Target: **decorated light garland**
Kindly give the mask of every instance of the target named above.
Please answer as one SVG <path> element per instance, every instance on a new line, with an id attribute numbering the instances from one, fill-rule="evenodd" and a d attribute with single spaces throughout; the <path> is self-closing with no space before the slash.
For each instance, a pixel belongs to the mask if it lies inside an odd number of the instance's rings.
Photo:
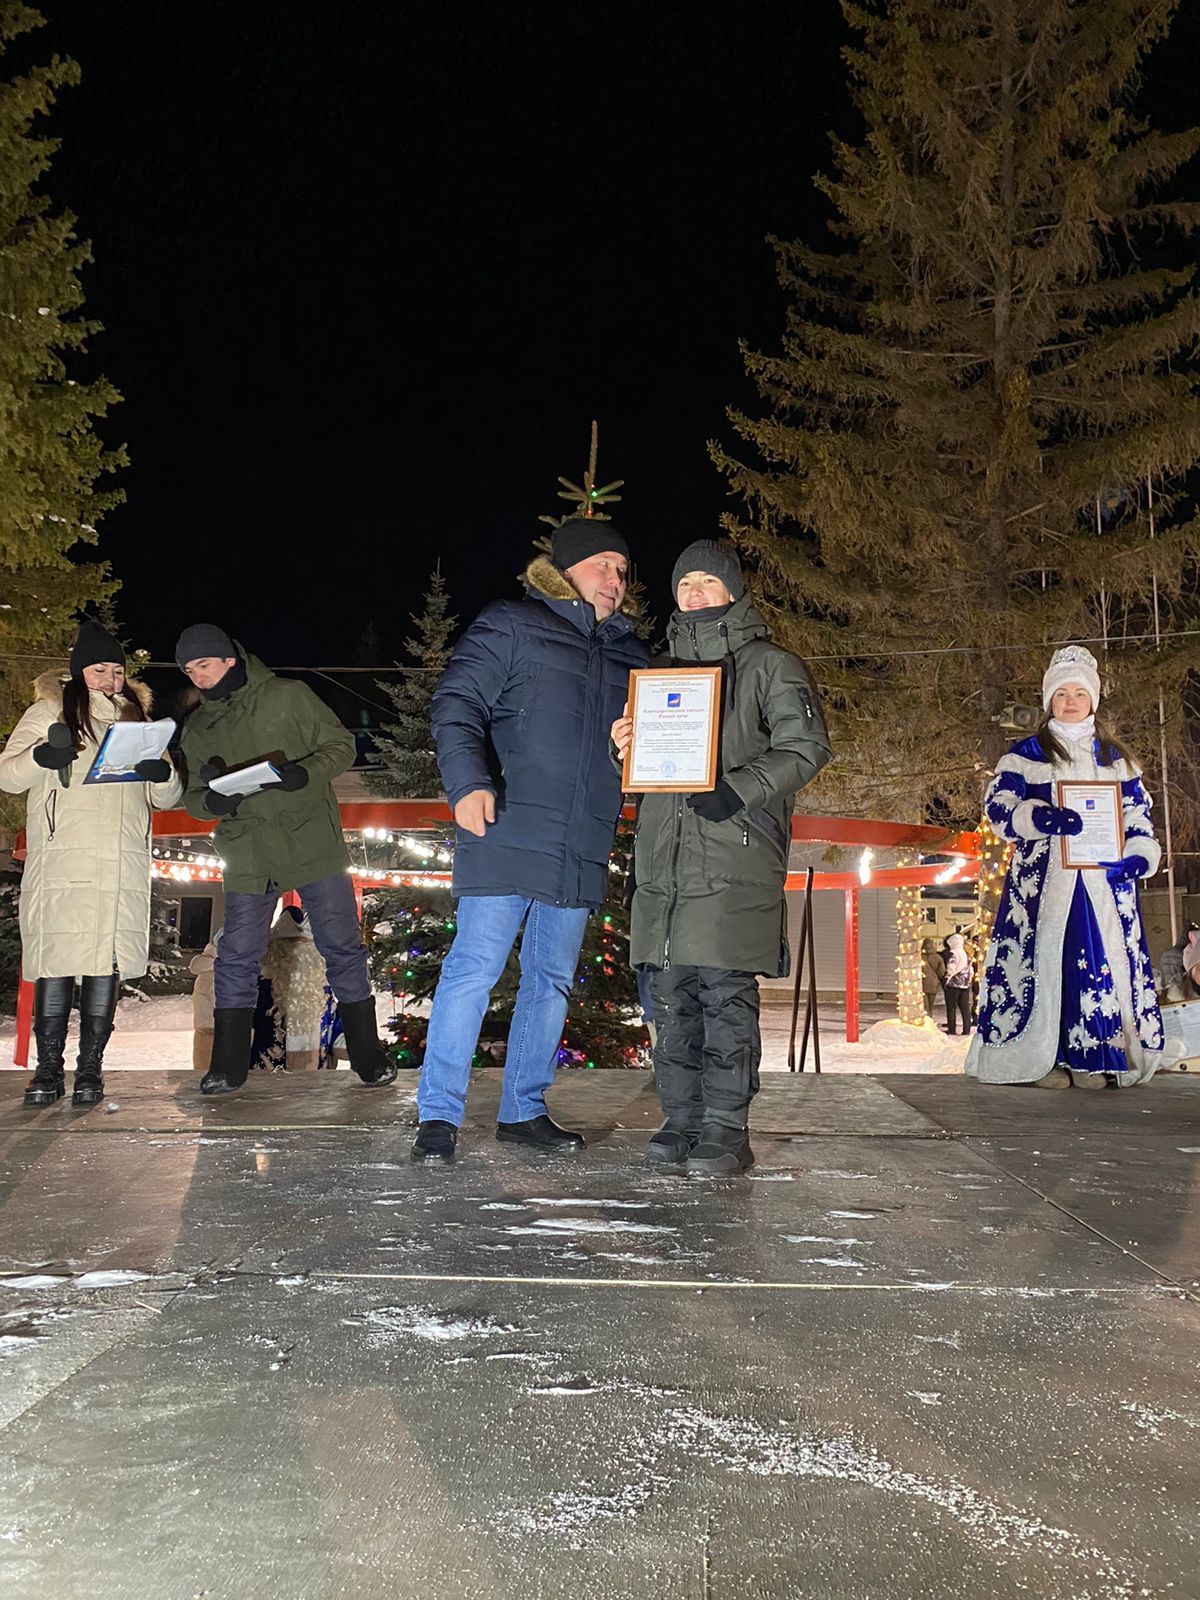
<path id="1" fill-rule="evenodd" d="M 921 886 L 901 886 L 897 892 L 897 989 L 898 1015 L 901 1022 L 919 1026 L 925 1017 L 921 944 L 924 911 Z M 905 852 L 898 857 L 897 866 L 910 867 L 916 865 L 918 858 L 913 852 Z"/>

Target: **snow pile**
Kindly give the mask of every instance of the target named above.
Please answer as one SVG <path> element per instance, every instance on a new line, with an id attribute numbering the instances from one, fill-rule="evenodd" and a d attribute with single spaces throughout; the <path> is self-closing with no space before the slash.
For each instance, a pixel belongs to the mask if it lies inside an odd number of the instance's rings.
<path id="1" fill-rule="evenodd" d="M 931 1065 L 936 1063 L 949 1070 L 960 1066 L 965 1053 L 966 1040 L 960 1035 L 946 1035 L 932 1019 L 927 1017 L 919 1024 L 904 1023 L 895 1017 L 877 1022 L 862 1031 L 857 1049 L 888 1057 L 912 1057 L 918 1062 Z"/>

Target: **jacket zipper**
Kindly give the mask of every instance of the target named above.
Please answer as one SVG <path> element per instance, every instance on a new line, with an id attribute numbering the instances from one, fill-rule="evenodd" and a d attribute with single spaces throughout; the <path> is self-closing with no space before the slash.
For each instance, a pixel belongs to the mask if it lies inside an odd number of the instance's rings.
<path id="1" fill-rule="evenodd" d="M 584 790 L 585 770 L 592 744 L 591 731 L 596 718 L 598 691 L 594 681 L 593 664 L 596 647 L 596 638 L 594 629 L 586 635 L 588 651 L 585 681 L 586 685 L 585 702 L 584 736 L 580 748 L 580 758 L 577 767 L 576 782 L 571 811 L 572 825 L 575 822 Z M 565 881 L 562 885 L 563 897 L 557 904 L 564 905 L 568 904 L 567 886 Z M 577 867 L 574 897 L 578 896 L 579 884 Z"/>
<path id="2" fill-rule="evenodd" d="M 53 840 L 56 828 L 57 790 L 51 790 L 44 807 L 48 828 L 48 842 Z"/>
<path id="3" fill-rule="evenodd" d="M 670 869 L 672 892 L 667 912 L 663 971 L 670 970 L 670 951 L 673 921 L 678 899 L 678 884 L 677 867 L 681 843 L 684 808 L 684 800 L 681 795 L 676 802 L 675 824 Z"/>

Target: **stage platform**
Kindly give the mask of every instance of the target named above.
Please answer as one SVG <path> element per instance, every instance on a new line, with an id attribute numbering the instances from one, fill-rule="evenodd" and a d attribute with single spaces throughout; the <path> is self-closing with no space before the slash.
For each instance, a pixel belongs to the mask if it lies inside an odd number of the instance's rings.
<path id="1" fill-rule="evenodd" d="M 710 1183 L 643 1169 L 639 1154 L 657 1109 L 646 1073 L 564 1072 L 552 1092 L 552 1111 L 590 1136 L 584 1157 L 543 1159 L 493 1142 L 499 1074 L 477 1074 L 459 1163 L 449 1169 L 409 1166 L 415 1081 L 369 1092 L 346 1073 L 256 1076 L 239 1097 L 202 1102 L 193 1076 L 111 1073 L 107 1104 L 25 1112 L 19 1075 L 0 1076 L 0 1590 L 23 1600 L 426 1600 L 646 1600 L 1011 1600 L 1198 1596 L 1195 1526 L 1200 1474 L 1200 1078 L 1176 1075 L 1121 1093 L 986 1088 L 957 1076 L 768 1076 L 753 1115 L 757 1167 L 743 1180 Z"/>

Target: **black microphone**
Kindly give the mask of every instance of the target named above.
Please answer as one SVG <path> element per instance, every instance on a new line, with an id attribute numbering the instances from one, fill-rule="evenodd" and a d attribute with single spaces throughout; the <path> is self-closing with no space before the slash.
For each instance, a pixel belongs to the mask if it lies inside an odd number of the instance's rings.
<path id="1" fill-rule="evenodd" d="M 50 725 L 47 734 L 47 741 L 57 749 L 74 748 L 74 742 L 68 727 L 63 722 L 56 722 Z M 70 763 L 58 769 L 61 784 L 65 788 L 69 787 L 70 779 Z"/>

